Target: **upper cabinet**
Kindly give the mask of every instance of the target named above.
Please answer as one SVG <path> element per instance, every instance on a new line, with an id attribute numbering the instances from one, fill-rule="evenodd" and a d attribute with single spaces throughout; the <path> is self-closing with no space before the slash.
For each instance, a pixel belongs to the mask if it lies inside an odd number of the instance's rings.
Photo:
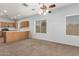
<path id="1" fill-rule="evenodd" d="M 0 27 L 16 27 L 16 23 L 14 22 L 0 22 Z"/>
<path id="2" fill-rule="evenodd" d="M 10 23 L 8 23 L 9 27 L 16 27 L 16 23 L 14 22 Z"/>
<path id="3" fill-rule="evenodd" d="M 22 21 L 20 24 L 20 28 L 25 28 L 29 27 L 29 21 Z"/>

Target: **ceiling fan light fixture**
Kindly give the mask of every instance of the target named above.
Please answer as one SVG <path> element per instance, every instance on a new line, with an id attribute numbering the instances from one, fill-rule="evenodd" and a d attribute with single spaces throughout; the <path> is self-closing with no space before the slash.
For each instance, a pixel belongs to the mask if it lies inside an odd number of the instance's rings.
<path id="1" fill-rule="evenodd" d="M 48 6 L 43 3 L 41 3 L 40 6 L 40 11 L 41 9 L 40 14 L 42 15 L 46 15 L 47 13 L 51 13 L 50 9 L 48 8 L 52 8 L 56 6 L 55 4 L 51 5 Z"/>
<path id="2" fill-rule="evenodd" d="M 40 9 L 47 9 L 47 6 L 43 4 L 44 5 L 40 6 Z"/>

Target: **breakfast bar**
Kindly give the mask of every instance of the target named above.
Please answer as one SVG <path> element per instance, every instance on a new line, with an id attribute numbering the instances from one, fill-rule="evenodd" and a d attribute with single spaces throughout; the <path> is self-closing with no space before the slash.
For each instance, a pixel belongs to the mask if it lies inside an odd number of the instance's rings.
<path id="1" fill-rule="evenodd" d="M 28 39 L 29 37 L 29 31 L 23 31 L 25 32 L 21 31 L 3 31 L 4 43 L 8 43 L 20 40 Z"/>

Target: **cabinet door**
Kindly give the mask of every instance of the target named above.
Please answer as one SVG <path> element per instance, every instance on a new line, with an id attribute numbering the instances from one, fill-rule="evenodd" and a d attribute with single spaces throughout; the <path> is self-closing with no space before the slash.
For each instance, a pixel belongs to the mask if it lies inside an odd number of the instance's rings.
<path id="1" fill-rule="evenodd" d="M 0 28 L 1 26 L 1 21 L 0 23 Z"/>
<path id="2" fill-rule="evenodd" d="M 29 21 L 24 21 L 22 22 L 21 22 L 20 26 L 21 24 L 21 28 L 29 27 Z"/>

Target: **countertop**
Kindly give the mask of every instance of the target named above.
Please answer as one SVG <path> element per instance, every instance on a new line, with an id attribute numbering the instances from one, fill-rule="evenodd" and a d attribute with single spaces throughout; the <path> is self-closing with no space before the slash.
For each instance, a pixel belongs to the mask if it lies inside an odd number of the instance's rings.
<path id="1" fill-rule="evenodd" d="M 29 32 L 27 31 L 2 31 L 5 32 Z"/>
<path id="2" fill-rule="evenodd" d="M 23 28 L 22 29 L 20 28 L 20 29 L 15 29 L 15 28 L 8 28 L 9 29 L 9 31 L 3 31 L 3 32 L 26 32 L 26 31 L 30 31 L 29 28 Z M 1 32 L 2 30 L 0 30 Z M 0 28 L 1 29 L 1 28 Z"/>

